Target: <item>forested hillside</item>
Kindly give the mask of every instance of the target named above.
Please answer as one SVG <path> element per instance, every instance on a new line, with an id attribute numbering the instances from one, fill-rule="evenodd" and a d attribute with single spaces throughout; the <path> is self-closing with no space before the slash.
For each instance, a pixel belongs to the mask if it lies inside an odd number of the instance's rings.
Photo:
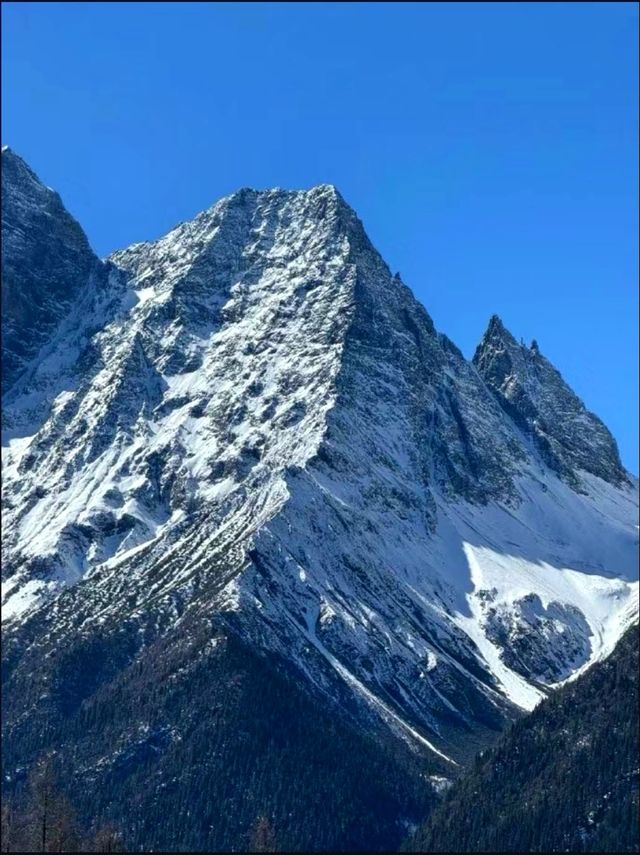
<path id="1" fill-rule="evenodd" d="M 472 771 L 457 783 L 423 828 L 405 846 L 411 850 L 440 852 L 553 851 L 633 852 L 639 850 L 638 659 L 638 626 L 629 629 L 612 655 L 539 705 L 530 715 L 518 721 L 499 741 L 495 747 L 480 754 Z"/>
<path id="2" fill-rule="evenodd" d="M 381 732 L 377 741 L 360 731 L 345 717 L 316 703 L 289 674 L 286 663 L 261 657 L 233 637 L 211 628 L 199 637 L 194 629 L 189 647 L 157 644 L 143 666 L 136 663 L 78 707 L 49 722 L 48 751 L 37 760 L 28 737 L 14 744 L 28 763 L 32 780 L 5 781 L 7 803 L 13 807 L 12 850 L 33 851 L 39 844 L 43 812 L 38 769 L 46 767 L 63 810 L 50 811 L 52 851 L 74 851 L 82 837 L 69 831 L 72 814 L 78 828 L 113 828 L 124 851 L 171 850 L 177 843 L 182 851 L 266 849 L 282 851 L 396 849 L 410 826 L 426 818 L 435 798 L 421 757 Z M 60 681 L 72 666 L 79 684 L 87 679 L 97 660 L 76 650 L 62 654 Z M 184 708 L 188 698 L 189 718 L 180 734 L 175 726 L 176 711 Z M 58 850 L 59 826 L 64 826 L 65 848 Z M 28 733 L 44 725 L 34 721 Z"/>

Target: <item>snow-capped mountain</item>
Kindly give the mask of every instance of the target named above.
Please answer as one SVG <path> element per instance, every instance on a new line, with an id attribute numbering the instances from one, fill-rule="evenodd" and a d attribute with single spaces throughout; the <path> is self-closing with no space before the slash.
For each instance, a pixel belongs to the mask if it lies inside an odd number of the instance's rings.
<path id="1" fill-rule="evenodd" d="M 472 363 L 435 327 L 426 311 L 371 245 L 357 216 L 330 184 L 302 192 L 240 190 L 157 241 L 133 245 L 102 262 L 93 255 L 77 223 L 14 153 L 3 149 L 3 342 L 7 370 L 3 377 L 3 607 L 10 686 L 22 685 L 37 663 L 79 639 L 129 636 L 127 662 L 140 661 L 158 637 L 180 637 L 215 617 L 220 631 L 288 664 L 311 695 L 347 713 L 364 731 L 389 731 L 451 771 L 467 757 L 469 740 L 535 704 L 546 692 L 608 654 L 637 613 L 637 484 L 621 465 L 615 442 L 603 423 L 586 409 L 535 345 L 521 346 L 494 316 Z M 26 704 L 14 697 L 8 728 L 19 729 Z"/>

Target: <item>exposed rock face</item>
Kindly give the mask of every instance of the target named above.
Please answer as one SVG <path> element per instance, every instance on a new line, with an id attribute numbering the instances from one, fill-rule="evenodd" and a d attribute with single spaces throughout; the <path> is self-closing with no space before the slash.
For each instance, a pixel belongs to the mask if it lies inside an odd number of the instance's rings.
<path id="1" fill-rule="evenodd" d="M 589 660 L 591 652 L 590 636 L 591 630 L 581 611 L 574 606 L 552 601 L 545 606 L 537 594 L 531 593 L 515 601 L 506 609 L 487 607 L 485 628 L 487 635 L 501 650 L 503 660 L 511 669 L 528 678 L 548 684 L 557 683 L 570 676 L 575 669 Z"/>
<path id="2" fill-rule="evenodd" d="M 67 240 L 69 216 L 59 211 L 52 288 L 64 290 L 55 270 L 74 269 L 77 283 L 34 330 L 38 345 L 21 354 L 21 378 L 6 385 L 3 477 L 6 650 L 12 701 L 6 724 L 15 745 L 21 745 L 26 692 L 35 720 L 61 693 L 74 711 L 99 693 L 106 705 L 114 703 L 134 661 L 137 675 L 155 673 L 150 651 L 162 643 L 188 672 L 190 639 L 205 637 L 213 615 L 218 631 L 288 665 L 301 687 L 364 732 L 397 736 L 449 772 L 474 743 L 543 696 L 545 688 L 608 653 L 636 609 L 637 498 L 609 434 L 583 407 L 544 358 L 526 351 L 494 320 L 472 365 L 464 359 L 371 245 L 359 220 L 333 187 L 324 184 L 305 192 L 241 190 L 154 243 L 137 244 L 101 262 L 74 259 L 85 239 Z M 98 638 L 101 663 L 71 685 L 46 652 L 65 649 L 82 661 Z M 562 435 L 539 425 L 556 407 L 572 416 Z M 5 247 L 8 270 L 21 271 L 22 248 L 14 239 Z M 183 734 L 188 710 L 174 704 L 168 726 Z M 33 213 L 25 202 L 19 228 L 30 233 Z M 96 748 L 83 747 L 83 763 L 94 765 Z M 6 178 L 20 186 L 22 171 Z M 512 395 L 507 377 L 522 391 Z"/>
<path id="3" fill-rule="evenodd" d="M 494 315 L 472 361 L 508 414 L 533 440 L 538 450 L 548 465 L 575 486 L 580 486 L 579 471 L 591 473 L 615 485 L 625 483 L 629 478 L 621 464 L 616 442 L 606 427 L 598 417 L 587 410 L 584 404 L 566 384 L 558 371 L 541 353 L 535 340 L 530 347 L 519 344 L 505 328 L 499 318 Z"/>
<path id="4" fill-rule="evenodd" d="M 96 258 L 80 226 L 66 211 L 58 194 L 43 185 L 23 160 L 5 146 L 2 151 L 2 374 L 3 393 L 7 391 L 68 313 L 71 305 L 81 294 L 97 286 L 91 279 L 103 275 L 104 265 Z"/>

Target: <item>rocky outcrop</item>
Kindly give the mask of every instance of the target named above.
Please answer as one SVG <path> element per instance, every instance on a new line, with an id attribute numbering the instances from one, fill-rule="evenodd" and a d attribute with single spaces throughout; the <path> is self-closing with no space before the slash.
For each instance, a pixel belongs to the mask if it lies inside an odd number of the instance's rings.
<path id="1" fill-rule="evenodd" d="M 536 341 L 529 346 L 519 344 L 495 314 L 474 356 L 473 362 L 505 411 L 533 442 L 546 463 L 574 486 L 580 488 L 580 471 L 589 472 L 615 485 L 628 483 L 628 476 L 621 463 L 616 442 L 607 428 L 597 416 L 587 410 L 584 404 L 565 382 L 559 372 L 542 354 Z"/>

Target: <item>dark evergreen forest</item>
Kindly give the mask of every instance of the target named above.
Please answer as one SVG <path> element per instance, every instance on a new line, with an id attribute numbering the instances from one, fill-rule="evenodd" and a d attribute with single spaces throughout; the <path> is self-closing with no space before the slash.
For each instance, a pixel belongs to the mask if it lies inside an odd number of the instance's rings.
<path id="1" fill-rule="evenodd" d="M 558 690 L 526 717 L 518 720 L 494 747 L 479 754 L 471 771 L 458 782 L 416 835 L 405 844 L 405 849 L 432 852 L 499 852 L 503 851 L 564 852 L 637 852 L 640 848 L 639 781 L 639 690 L 638 626 L 630 628 L 610 657 L 587 671 L 582 677 Z"/>
<path id="2" fill-rule="evenodd" d="M 5 779 L 5 839 L 13 850 L 74 851 L 104 844 L 127 851 L 294 850 L 303 851 L 397 849 L 411 825 L 427 817 L 435 798 L 426 778 L 432 767 L 382 727 L 378 739 L 365 734 L 331 706 L 321 704 L 304 691 L 282 663 L 259 655 L 232 636 L 210 630 L 203 637 L 192 636 L 188 652 L 162 642 L 138 663 L 134 661 L 116 681 L 86 688 L 100 661 L 97 649 L 61 652 L 54 681 L 68 688 L 73 674 L 79 694 L 72 699 L 53 688 L 56 702 L 47 720 L 15 725 L 4 761 L 11 780 Z M 44 850 L 41 846 L 43 806 L 38 782 L 42 768 L 48 771 L 50 830 Z M 64 827 L 65 850 L 59 849 L 60 834 L 53 828 Z M 179 713 L 183 725 L 179 732 L 172 725 Z"/>

